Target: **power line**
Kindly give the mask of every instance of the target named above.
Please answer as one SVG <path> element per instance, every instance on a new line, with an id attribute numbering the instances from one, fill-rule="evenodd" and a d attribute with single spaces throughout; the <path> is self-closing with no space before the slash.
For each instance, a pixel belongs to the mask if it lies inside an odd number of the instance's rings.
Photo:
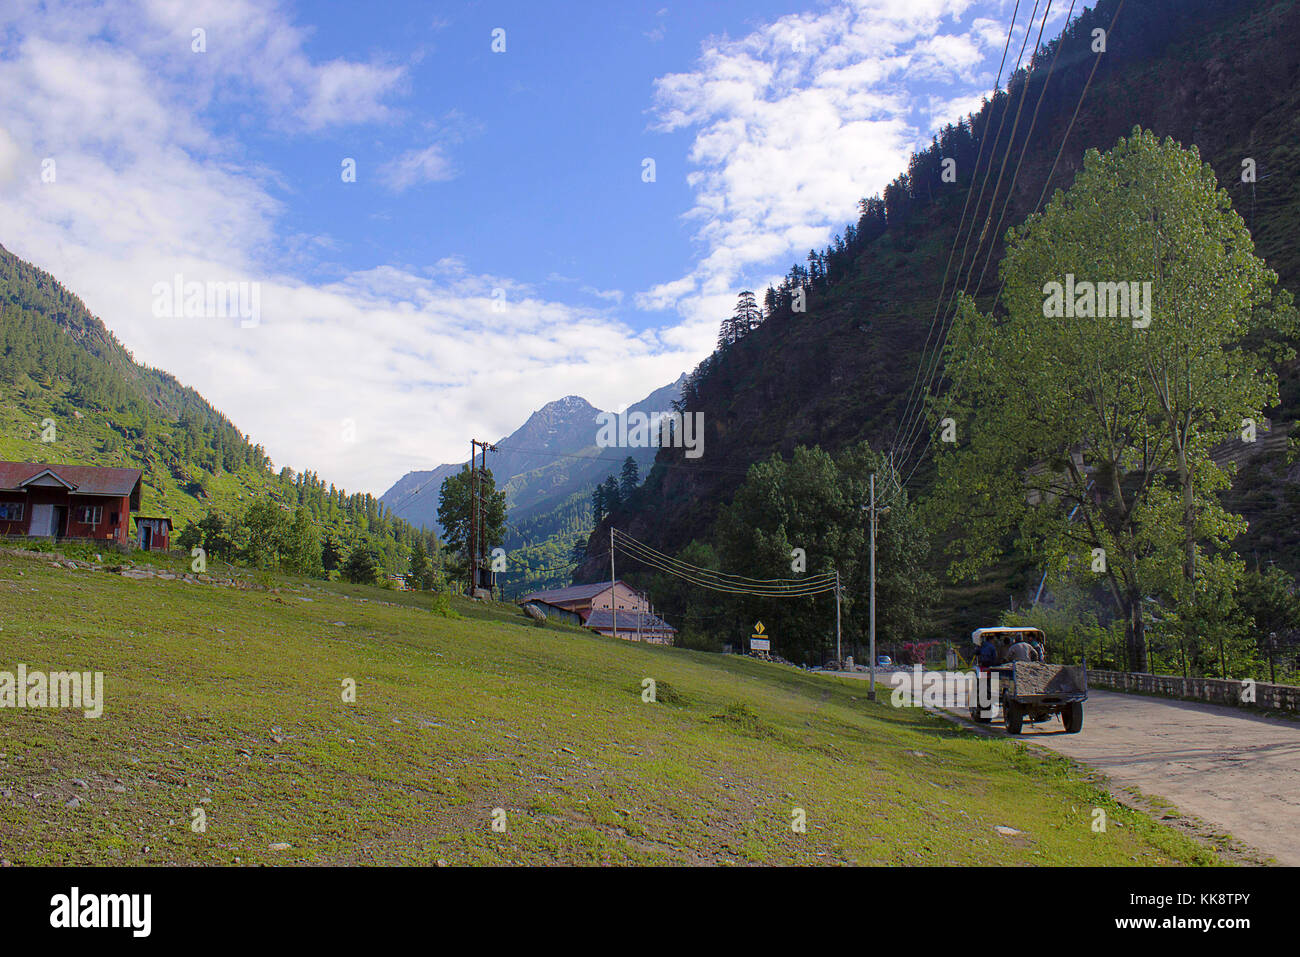
<path id="1" fill-rule="evenodd" d="M 615 540 L 626 556 L 658 570 L 707 589 L 724 593 L 760 597 L 805 597 L 837 590 L 836 575 L 820 575 L 804 580 L 772 580 L 748 579 L 743 576 L 727 575 L 733 581 L 722 581 L 705 577 L 727 574 L 680 562 L 615 529 Z M 790 582 L 781 586 L 773 585 L 772 581 Z"/>
<path id="2" fill-rule="evenodd" d="M 779 579 L 756 579 L 706 568 L 686 562 L 658 551 L 614 527 L 614 535 L 633 548 L 638 548 L 658 558 L 690 571 L 728 579 L 741 584 L 752 584 L 764 586 L 793 585 L 802 585 L 811 580 L 833 577 L 834 573 L 826 573 L 794 579 L 783 578 Z"/>
<path id="3" fill-rule="evenodd" d="M 1041 107 L 1064 42 L 1058 44 L 1037 99 L 1030 125 L 1019 156 L 997 224 L 993 231 L 984 266 L 974 287 L 977 291 L 982 285 L 984 277 L 991 262 L 996 244 L 996 237 L 1000 232 L 1008 210 L 1017 180 L 1035 128 Z M 1041 45 L 1041 40 L 1047 17 L 1050 12 L 1052 0 L 1049 0 L 1036 42 L 1036 51 Z M 1070 8 L 1066 16 L 1066 25 L 1070 22 L 1076 0 L 1071 0 Z M 1027 77 L 1026 90 L 1029 81 Z"/>
<path id="4" fill-rule="evenodd" d="M 975 166 L 972 172 L 971 183 L 967 190 L 960 220 L 954 235 L 934 311 L 918 363 L 912 386 L 909 390 L 908 401 L 898 420 L 891 449 L 897 446 L 903 423 L 910 419 L 916 388 L 920 379 L 920 371 L 933 334 L 943 300 L 943 295 L 955 251 L 964 226 L 975 179 L 978 177 L 979 169 L 983 154 L 986 138 L 982 136 Z M 1001 78 L 1018 14 L 1019 0 L 1017 0 L 1008 31 L 994 89 L 994 99 L 1000 86 Z"/>
<path id="5" fill-rule="evenodd" d="M 1105 50 L 1099 51 L 1084 86 L 1053 163 L 1046 179 L 1038 201 L 1035 206 L 1035 214 L 1045 198 L 1053 176 L 1087 93 Z M 1105 35 L 1108 39 L 1114 27 L 1123 8 L 1125 0 L 1120 0 Z"/>
<path id="6" fill-rule="evenodd" d="M 803 585 L 812 580 L 825 579 L 836 575 L 830 572 L 794 579 L 751 579 L 747 576 L 718 571 L 693 564 L 667 555 L 615 528 L 614 535 L 633 549 L 640 549 L 653 557 L 675 565 L 683 570 L 731 580 L 736 584 L 749 584 L 766 586 L 793 585 Z"/>
<path id="7" fill-rule="evenodd" d="M 395 504 L 384 503 L 391 511 L 395 512 L 397 508 L 403 506 L 424 492 L 437 478 L 431 478 L 413 492 L 407 494 Z"/>
<path id="8" fill-rule="evenodd" d="M 1078 115 L 1105 51 L 1098 52 L 1088 77 L 1082 89 L 1070 121 L 1062 138 L 1061 144 L 1045 179 L 1043 189 L 1030 216 L 1036 215 L 1045 198 L 1055 172 Z M 904 486 L 908 483 L 923 459 L 933 440 L 933 433 L 926 431 L 925 442 L 921 448 L 916 461 L 904 480 Z M 1126 0 L 1120 0 L 1106 32 L 1108 38 L 1113 31 Z M 1005 285 L 1005 280 L 999 287 L 997 298 L 1000 299 Z M 1060 44 L 1064 45 L 1064 35 Z"/>
<path id="9" fill-rule="evenodd" d="M 799 591 L 787 590 L 768 592 L 745 588 L 728 587 L 714 582 L 703 580 L 648 559 L 629 556 L 652 568 L 682 579 L 699 587 L 728 594 L 775 598 L 807 597 L 835 590 L 836 586 L 834 580 L 820 586 Z"/>
<path id="10" fill-rule="evenodd" d="M 906 449 L 899 463 L 900 468 L 904 466 L 914 440 L 911 436 L 916 425 L 924 421 L 924 398 L 933 383 L 933 370 L 937 366 L 942 350 L 943 334 L 940 339 L 933 354 L 928 358 L 923 354 L 919 361 L 919 368 L 925 367 L 926 385 L 917 393 L 917 403 L 912 420 L 908 422 L 904 434 Z M 993 161 L 1009 109 L 1005 107 L 1001 112 L 996 133 L 993 138 L 988 167 L 986 167 L 974 208 L 974 213 L 967 229 L 957 273 L 959 282 L 965 266 L 970 239 L 974 234 L 974 228 L 991 173 Z M 940 323 L 941 330 L 946 326 L 947 318 L 958 289 L 958 283 L 955 282 L 947 305 L 943 310 L 944 319 Z M 1015 65 L 1017 70 L 1023 57 L 1024 42 Z M 1032 27 L 1032 15 L 1026 30 L 1025 43 Z M 941 288 L 939 299 L 942 303 L 943 293 Z M 996 90 L 992 104 L 996 104 Z M 973 191 L 974 178 L 970 187 Z M 984 239 L 981 232 L 980 242 Z M 1036 15 L 1037 0 L 1034 11 Z"/>
<path id="11" fill-rule="evenodd" d="M 1027 81 L 1022 87 L 1014 123 L 1004 154 L 987 216 L 972 257 L 970 270 L 966 271 L 966 257 L 969 244 L 992 170 L 992 163 L 1009 111 L 1009 105 L 1002 110 L 990 155 L 990 162 L 983 179 L 975 206 L 975 212 L 968 229 L 957 274 L 959 282 L 954 284 L 947 306 L 943 309 L 944 319 L 940 324 L 941 334 L 935 350 L 928 360 L 922 355 L 921 365 L 926 367 L 925 384 L 918 394 L 916 413 L 908 424 L 903 439 L 903 452 L 899 467 L 905 467 L 919 432 L 925 425 L 925 399 L 933 385 L 942 357 L 943 346 L 946 341 L 949 321 L 960 283 L 963 295 L 969 285 L 969 279 L 992 217 L 992 212 L 1011 150 L 1028 86 Z M 1013 74 L 1019 71 L 1040 0 L 1035 0 L 1035 5 L 1028 22 Z M 962 271 L 966 272 L 966 282 L 961 282 Z"/>

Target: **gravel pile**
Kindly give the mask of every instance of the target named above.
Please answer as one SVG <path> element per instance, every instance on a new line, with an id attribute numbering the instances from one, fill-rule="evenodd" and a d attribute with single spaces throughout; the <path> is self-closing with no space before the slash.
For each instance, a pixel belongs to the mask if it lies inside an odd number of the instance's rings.
<path id="1" fill-rule="evenodd" d="M 1014 669 L 1015 692 L 1016 696 L 1068 694 L 1086 691 L 1086 676 L 1082 666 L 1066 666 L 1048 663 L 1028 662 L 1016 662 Z"/>

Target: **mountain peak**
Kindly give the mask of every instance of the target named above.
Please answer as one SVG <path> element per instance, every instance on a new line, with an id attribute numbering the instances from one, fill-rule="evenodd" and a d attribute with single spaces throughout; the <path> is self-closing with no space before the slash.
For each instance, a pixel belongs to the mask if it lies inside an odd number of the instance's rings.
<path id="1" fill-rule="evenodd" d="M 536 414 L 552 413 L 557 414 L 569 414 L 590 412 L 594 414 L 598 410 L 583 398 L 576 395 L 569 395 L 560 399 L 552 401 L 543 406 Z"/>

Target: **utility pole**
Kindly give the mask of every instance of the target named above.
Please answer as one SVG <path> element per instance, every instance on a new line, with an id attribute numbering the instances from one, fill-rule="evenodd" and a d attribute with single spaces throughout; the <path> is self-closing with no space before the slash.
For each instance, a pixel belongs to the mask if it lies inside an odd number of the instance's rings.
<path id="1" fill-rule="evenodd" d="M 471 511 L 468 543 L 469 597 L 473 600 L 478 584 L 477 566 L 478 562 L 477 536 L 478 522 L 477 460 L 477 440 L 471 440 L 470 481 Z"/>
<path id="2" fill-rule="evenodd" d="M 869 570 L 869 691 L 868 696 L 869 700 L 875 701 L 875 671 L 877 662 L 875 636 L 875 554 L 876 514 L 874 472 L 870 476 L 870 511 Z"/>
<path id="3" fill-rule="evenodd" d="M 870 663 L 869 700 L 875 700 L 875 673 L 877 660 L 875 636 L 876 630 L 875 588 L 876 580 L 876 536 L 878 516 L 889 513 L 888 507 L 878 509 L 876 504 L 875 489 L 875 472 L 870 474 L 870 496 L 869 513 L 870 517 L 869 560 L 869 652 Z"/>
<path id="4" fill-rule="evenodd" d="M 485 524 L 485 513 L 480 501 L 482 480 L 477 461 L 479 448 L 482 448 L 483 470 L 486 471 L 486 455 L 488 451 L 496 451 L 496 446 L 485 441 L 471 440 L 470 480 L 471 508 L 471 516 L 468 547 L 469 553 L 470 598 L 479 586 L 479 573 L 480 558 L 484 550 Z"/>
<path id="5" fill-rule="evenodd" d="M 843 661 L 841 650 L 841 599 L 840 576 L 838 568 L 836 570 L 836 584 L 835 588 L 836 606 L 836 657 L 837 665 L 841 665 Z"/>
<path id="6" fill-rule="evenodd" d="M 611 597 L 610 601 L 611 607 L 613 630 L 613 636 L 617 639 L 617 621 L 615 571 L 614 538 L 614 531 L 611 523 L 610 532 L 610 555 L 611 577 Z"/>

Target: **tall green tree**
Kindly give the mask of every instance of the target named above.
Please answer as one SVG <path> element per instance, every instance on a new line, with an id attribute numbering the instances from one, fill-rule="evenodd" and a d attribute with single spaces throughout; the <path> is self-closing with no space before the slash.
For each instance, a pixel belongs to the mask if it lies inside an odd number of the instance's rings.
<path id="1" fill-rule="evenodd" d="M 280 558 L 282 568 L 289 572 L 311 577 L 322 577 L 324 573 L 320 538 L 308 510 L 301 507 L 295 510 L 293 519 L 284 534 L 282 550 Z"/>
<path id="2" fill-rule="evenodd" d="M 410 581 L 413 587 L 419 590 L 428 590 L 432 587 L 433 567 L 428 556 L 423 540 L 417 538 L 411 550 L 409 574 Z"/>
<path id="3" fill-rule="evenodd" d="M 1271 566 L 1263 570 L 1256 569 L 1244 575 L 1240 584 L 1238 599 L 1242 610 L 1252 623 L 1252 631 L 1259 659 L 1270 666 L 1270 681 L 1275 676 L 1279 659 L 1284 660 L 1290 656 L 1300 629 L 1300 596 L 1297 592 L 1295 581 L 1281 567 Z M 1271 635 L 1276 635 L 1275 644 L 1270 641 Z"/>
<path id="4" fill-rule="evenodd" d="M 898 642 L 922 637 L 933 598 L 933 580 L 923 567 L 928 550 L 928 537 L 883 456 L 861 442 L 834 457 L 818 447 L 798 447 L 789 460 L 776 456 L 754 465 L 717 523 L 717 551 L 720 568 L 757 579 L 790 579 L 838 571 L 842 587 L 841 616 L 844 651 L 867 638 L 869 583 L 869 486 L 871 474 L 876 474 L 877 507 L 890 509 L 877 521 L 877 639 Z M 828 593 L 812 597 L 784 598 L 735 597 L 724 602 L 731 611 L 730 639 L 735 644 L 747 637 L 754 621 L 762 620 L 773 637 L 773 648 L 787 658 L 814 663 L 834 641 L 835 596 Z"/>
<path id="5" fill-rule="evenodd" d="M 370 542 L 363 540 L 355 544 L 341 569 L 341 574 L 345 581 L 356 584 L 374 584 L 377 580 L 380 570 L 378 559 Z"/>
<path id="6" fill-rule="evenodd" d="M 723 320 L 720 329 L 718 343 L 719 348 L 727 348 L 761 325 L 762 317 L 755 295 L 752 291 L 746 290 L 739 294 L 736 306 L 732 315 Z"/>
<path id="7" fill-rule="evenodd" d="M 468 464 L 462 470 L 444 481 L 439 494 L 438 519 L 444 531 L 443 541 L 454 551 L 467 555 L 472 513 L 471 473 Z M 504 492 L 497 491 L 491 469 L 484 469 L 480 478 L 479 491 L 480 525 L 484 538 L 482 548 L 484 553 L 501 544 L 505 536 L 506 505 Z"/>
<path id="8" fill-rule="evenodd" d="M 336 535 L 331 534 L 326 539 L 322 547 L 322 564 L 325 571 L 331 571 L 340 567 L 345 557 L 345 550 L 343 544 Z"/>
<path id="9" fill-rule="evenodd" d="M 277 565 L 281 554 L 284 550 L 288 524 L 280 507 L 271 501 L 260 499 L 250 505 L 243 516 L 243 531 L 242 558 L 253 567 L 263 569 Z"/>
<path id="10" fill-rule="evenodd" d="M 1222 553 L 1245 524 L 1222 508 L 1217 497 L 1229 478 L 1209 457 L 1212 446 L 1240 438 L 1245 424 L 1277 401 L 1277 382 L 1269 363 L 1289 355 L 1296 322 L 1289 295 L 1274 293 L 1275 277 L 1253 254 L 1249 235 L 1196 152 L 1137 130 L 1106 155 L 1090 150 L 1074 184 L 1010 234 L 1002 268 L 1004 316 L 983 315 L 963 296 L 945 349 L 949 392 L 932 405 L 939 427 L 956 440 L 935 442 L 939 476 L 932 513 L 945 527 L 960 527 L 951 546 L 955 576 L 973 576 L 1011 546 L 1037 557 L 1055 573 L 1103 583 L 1125 627 L 1129 667 L 1148 669 L 1143 600 L 1154 593 L 1192 608 L 1197 604 L 1198 555 Z M 1236 564 L 1201 560 L 1211 590 L 1229 585 Z"/>

